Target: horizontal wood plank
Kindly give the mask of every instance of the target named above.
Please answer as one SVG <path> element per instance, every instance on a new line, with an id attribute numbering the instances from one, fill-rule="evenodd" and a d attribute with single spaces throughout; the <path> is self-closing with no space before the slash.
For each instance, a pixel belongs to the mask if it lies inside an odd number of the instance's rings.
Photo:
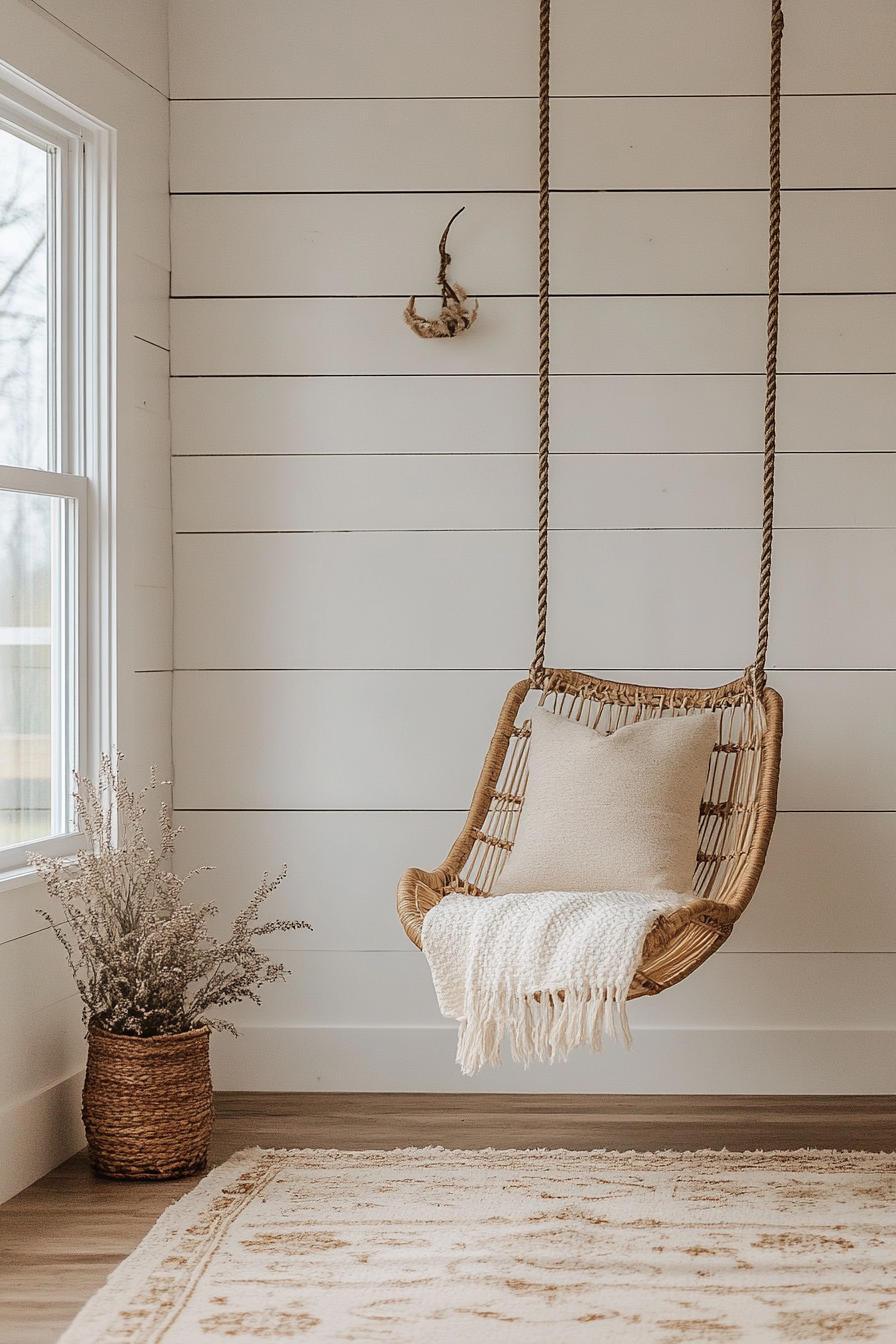
<path id="1" fill-rule="evenodd" d="M 194 903 L 214 902 L 220 909 L 220 928 L 243 908 L 265 872 L 276 874 L 286 864 L 288 876 L 265 904 L 263 918 L 306 919 L 314 928 L 278 935 L 278 946 L 299 949 L 374 949 L 403 951 L 410 946 L 395 910 L 395 890 L 401 873 L 410 865 L 433 868 L 443 861 L 460 830 L 465 812 L 177 812 L 177 822 L 185 828 L 178 840 L 175 867 L 180 872 L 213 864 L 214 872 L 198 873 L 187 888 Z"/>
<path id="2" fill-rule="evenodd" d="M 678 0 L 673 6 L 662 0 L 639 0 L 619 7 L 610 0 L 557 0 L 552 15 L 552 54 L 556 48 L 554 88 L 563 95 L 701 94 L 767 93 L 768 13 L 761 0 L 724 7 L 707 0 Z M 887 40 L 895 21 L 884 0 L 859 0 L 846 6 L 837 0 L 788 0 L 782 79 L 784 92 L 817 93 L 891 92 L 896 84 L 893 49 L 896 38 Z"/>
<path id="3" fill-rule="evenodd" d="M 889 1086 L 896 1035 L 892 1030 L 679 1028 L 636 1026 L 634 1049 L 607 1048 L 598 1057 L 576 1050 L 561 1070 L 547 1062 L 525 1068 L 508 1060 L 498 1077 L 505 1092 L 554 1094 L 563 1092 L 635 1094 L 652 1092 L 657 1086 L 670 1093 L 685 1088 L 694 1094 L 723 1084 L 726 1092 L 743 1094 L 780 1093 L 786 1088 L 817 1095 L 825 1085 L 834 1058 L 840 1087 L 854 1094 L 884 1094 Z M 460 1075 L 455 1060 L 457 1030 L 447 1023 L 441 1027 L 246 1027 L 239 1039 L 219 1036 L 212 1044 L 213 1073 L 221 1086 L 274 1089 L 281 1078 L 300 1091 L 348 1090 L 352 1084 L 370 1093 L 383 1086 L 396 1093 L 416 1091 L 480 1093 L 495 1087 L 495 1076 L 484 1072 L 469 1080 Z M 699 1130 L 692 1137 L 700 1147 L 706 1138 Z"/>
<path id="4" fill-rule="evenodd" d="M 765 366 L 767 303 L 762 297 L 709 296 L 705 297 L 565 297 L 552 301 L 552 358 L 558 373 L 754 373 Z M 893 296 L 793 295 L 781 297 L 778 360 L 781 373 L 891 372 L 896 358 L 896 300 Z"/>
<path id="5" fill-rule="evenodd" d="M 662 98 L 559 99 L 552 109 L 552 187 L 567 190 L 767 189 L 768 183 L 768 97 L 716 99 Z M 782 102 L 782 184 L 785 189 L 896 187 L 896 151 L 890 128 L 896 130 L 896 96 L 886 95 L 834 97 L 783 97 Z"/>
<path id="6" fill-rule="evenodd" d="M 725 947 L 732 952 L 896 952 L 896 907 L 892 899 L 892 875 L 896 867 L 896 812 L 782 812 L 778 814 L 767 859 L 756 896 Z M 855 918 L 843 918 L 846 909 L 857 912 Z"/>
<path id="7" fill-rule="evenodd" d="M 548 650 L 558 666 L 581 667 L 623 662 L 631 666 L 739 666 L 749 661 L 756 618 L 759 532 L 571 532 L 554 534 L 551 547 L 551 603 L 548 631 Z M 775 552 L 775 596 L 772 609 L 769 666 L 775 668 L 892 668 L 896 659 L 896 631 L 879 616 L 896 601 L 896 531 L 811 529 L 779 532 Z"/>
<path id="8" fill-rule="evenodd" d="M 176 375 L 406 374 L 528 373 L 536 367 L 535 299 L 498 297 L 489 300 L 474 326 L 459 341 L 423 340 L 412 333 L 403 320 L 404 299 L 183 299 L 172 301 L 172 372 Z M 436 316 L 440 305 L 433 301 L 419 308 L 424 315 Z"/>
<path id="9" fill-rule="evenodd" d="M 536 452 L 537 446 L 537 385 L 534 375 L 502 377 L 432 375 L 426 378 L 411 376 L 347 378 L 188 378 L 171 380 L 174 455 Z M 596 375 L 552 378 L 552 444 L 559 452 L 748 452 L 762 449 L 765 384 L 762 374 L 746 375 Z M 896 420 L 896 376 L 855 374 L 781 376 L 778 388 L 778 443 L 780 452 L 892 452 L 891 424 Z"/>
<path id="10" fill-rule="evenodd" d="M 768 282 L 768 204 L 766 192 L 607 191 L 587 193 L 556 193 L 551 206 L 552 288 L 558 294 L 764 293 Z M 780 285 L 784 292 L 890 291 L 896 287 L 896 262 L 887 241 L 896 227 L 896 192 L 785 191 L 782 196 L 782 251 Z"/>
<path id="11" fill-rule="evenodd" d="M 896 1010 L 896 983 L 892 974 L 893 954 L 734 953 L 720 952 L 689 978 L 658 996 L 636 1001 L 628 1007 L 633 1029 L 710 1030 L 891 1030 Z M 266 988 L 263 1005 L 241 1004 L 230 1009 L 238 1026 L 260 1031 L 267 1027 L 439 1027 L 447 1024 L 440 1013 L 427 960 L 408 942 L 406 951 L 323 951 L 277 950 L 277 956 L 291 973 L 285 981 Z"/>
<path id="12" fill-rule="evenodd" d="M 433 374 L 429 376 L 368 376 L 361 378 L 296 377 L 290 378 L 176 378 L 171 381 L 174 456 L 287 453 L 476 453 L 537 451 L 538 418 L 537 380 L 534 375 L 500 377 Z"/>
<path id="13" fill-rule="evenodd" d="M 787 740 L 782 750 L 782 767 L 778 803 L 783 810 L 854 811 L 893 811 L 896 807 L 896 785 L 891 765 L 896 744 L 896 724 L 885 708 L 885 697 L 896 684 L 894 673 L 885 671 L 848 672 L 806 672 L 776 669 L 769 673 L 769 681 L 784 696 Z"/>
<path id="14" fill-rule="evenodd" d="M 307 101 L 208 101 L 172 103 L 171 186 L 172 192 L 271 191 L 529 191 L 536 185 L 537 109 L 533 99 L 422 99 L 410 101 L 390 97 L 370 100 L 325 98 Z M 432 150 L 441 145 L 452 147 L 447 156 Z"/>
<path id="15" fill-rule="evenodd" d="M 493 530 L 535 528 L 537 515 L 535 454 L 474 455 L 412 456 L 330 455 L 316 456 L 190 457 L 174 463 L 175 529 L 181 533 L 207 532 Z M 551 460 L 552 524 L 554 530 L 723 527 L 756 527 L 761 516 L 761 454 L 683 454 L 555 453 Z M 778 484 L 776 521 L 779 527 L 896 527 L 896 453 L 782 454 Z"/>
<path id="16" fill-rule="evenodd" d="M 174 102 L 171 107 L 171 186 L 173 192 L 418 192 L 533 191 L 537 185 L 535 98 L 385 98 Z M 556 98 L 552 113 L 552 187 L 556 190 L 761 190 L 767 188 L 767 97 Z M 782 173 L 785 188 L 896 188 L 896 94 L 785 97 L 782 115 Z M 432 153 L 433 144 L 452 147 L 449 155 Z"/>
<path id="17" fill-rule="evenodd" d="M 494 529 L 532 528 L 537 515 L 537 484 L 532 455 L 481 455 L 471 456 L 368 456 L 184 458 L 175 461 L 175 529 L 179 532 L 232 531 Z"/>
<path id="18" fill-rule="evenodd" d="M 176 658 L 179 667 L 396 667 L 421 666 L 510 667 L 525 665 L 530 656 L 535 595 L 517 576 L 534 576 L 536 560 L 535 533 L 417 534 L 181 536 L 177 546 Z"/>
<path id="19" fill-rule="evenodd" d="M 251 1135 L 262 1133 L 269 1146 L 325 1144 L 328 1135 L 336 1144 L 361 1148 L 433 1143 L 455 1146 L 610 1148 L 694 1148 L 704 1143 L 737 1151 L 744 1149 L 809 1146 L 890 1151 L 895 1137 L 891 1096 L 772 1096 L 535 1095 L 523 1097 L 504 1094 L 394 1097 L 374 1094 L 319 1094 L 260 1096 L 236 1093 L 219 1097 L 219 1142 L 239 1146 L 256 1141 Z"/>
<path id="20" fill-rule="evenodd" d="M 535 534 L 531 533 L 351 533 L 180 536 L 177 542 L 176 660 L 178 668 L 511 668 L 528 664 L 534 624 Z M 748 661 L 756 623 L 758 530 L 647 530 L 555 533 L 552 538 L 549 647 L 558 666 L 589 667 L 596 665 L 735 667 Z M 896 531 L 891 530 L 801 529 L 778 534 L 770 658 L 772 667 L 890 668 L 896 657 L 892 624 L 879 617 L 894 604 Z"/>
<path id="21" fill-rule="evenodd" d="M 197 875 L 192 882 L 190 900 L 219 904 L 221 921 L 232 919 L 243 907 L 265 871 L 276 872 L 286 863 L 288 876 L 267 903 L 265 918 L 305 918 L 314 930 L 277 935 L 277 947 L 299 950 L 405 950 L 410 947 L 394 910 L 394 894 L 399 875 L 409 866 L 431 869 L 442 863 L 461 828 L 464 812 L 189 812 L 177 814 L 185 832 L 179 837 L 175 866 L 179 872 L 211 863 L 216 871 Z M 896 911 L 891 894 L 891 877 L 896 856 L 896 813 L 834 813 L 779 812 L 771 847 L 756 896 L 725 949 L 737 953 L 875 953 L 896 951 Z M 842 918 L 846 903 L 852 915 Z"/>
<path id="22" fill-rule="evenodd" d="M 173 98 L 319 97 L 466 96 L 475 92 L 507 97 L 532 94 L 537 66 L 537 21 L 526 22 L 517 0 L 494 0 L 485 8 L 474 0 L 452 0 L 447 10 L 429 0 L 407 0 L 372 7 L 363 0 L 328 0 L 327 5 L 298 7 L 290 0 L 260 0 L 251 14 L 238 0 L 180 0 L 171 7 L 170 23 Z M 445 23 L 450 28 L 450 52 L 445 48 Z"/>
<path id="23" fill-rule="evenodd" d="M 403 324 L 401 299 L 180 299 L 172 302 L 172 372 L 177 376 L 217 375 L 522 374 L 534 372 L 537 346 L 535 299 L 495 297 L 484 303 L 476 324 L 457 341 L 421 341 Z M 552 302 L 552 366 L 557 374 L 619 374 L 758 373 L 765 367 L 767 302 L 762 296 L 556 297 Z M 892 295 L 784 296 L 781 301 L 779 362 L 782 373 L 891 373 L 896 355 L 896 300 Z"/>
<path id="24" fill-rule="evenodd" d="M 424 195 L 397 194 L 185 195 L 172 197 L 173 296 L 184 295 L 424 295 L 437 294 L 438 242 L 447 221 L 462 207 L 467 207 L 451 231 L 452 275 L 471 294 L 531 294 L 537 290 L 537 197 L 531 193 L 481 193 L 474 197 L 438 192 Z"/>
<path id="25" fill-rule="evenodd" d="M 176 804 L 185 809 L 466 809 L 506 691 L 519 674 L 504 672 L 204 672 L 175 673 Z M 774 671 L 769 680 L 785 695 L 787 734 L 779 802 L 784 810 L 895 810 L 896 798 L 892 761 L 896 745 L 896 722 L 886 710 L 896 685 L 893 672 Z M 627 669 L 619 678 L 671 684 L 718 684 L 734 672 L 675 674 Z"/>
<path id="26" fill-rule="evenodd" d="M 172 198 L 173 295 L 177 296 L 394 295 L 434 293 L 437 242 L 446 221 L 463 205 L 467 208 L 452 230 L 453 274 L 470 294 L 525 294 L 537 290 L 537 200 L 533 194 L 425 195 L 339 195 L 185 195 Z M 767 200 L 763 192 L 556 193 L 552 205 L 552 287 L 556 293 L 762 293 L 767 287 Z M 868 291 L 896 289 L 896 264 L 886 240 L 896 231 L 896 192 L 785 192 L 782 226 L 785 241 L 781 281 L 784 291 Z"/>
<path id="27" fill-rule="evenodd" d="M 505 694 L 518 675 L 505 672 L 453 673 L 179 672 L 175 679 L 174 739 L 176 750 L 176 805 L 180 808 L 399 808 L 448 810 L 467 807 Z M 441 696 L 462 694 L 464 709 L 456 698 L 446 719 Z"/>
<path id="28" fill-rule="evenodd" d="M 453 0 L 449 7 L 426 0 L 408 0 L 373 9 L 363 0 L 331 0 L 327 7 L 297 9 L 292 0 L 259 0 L 251 14 L 238 0 L 175 0 L 169 18 L 173 98 L 327 97 L 530 96 L 536 91 L 536 13 L 521 12 L 517 0 L 492 0 L 486 8 L 472 0 Z M 701 95 L 767 92 L 768 16 L 761 0 L 721 7 L 712 0 L 639 0 L 620 7 L 607 0 L 555 0 L 552 15 L 552 85 L 557 95 Z M 893 15 L 883 0 L 855 0 L 847 7 L 835 0 L 789 0 L 784 86 L 786 91 L 847 93 L 892 90 L 895 81 Z M 441 27 L 447 15 L 453 52 L 463 52 L 462 60 L 446 59 Z"/>
<path id="29" fill-rule="evenodd" d="M 776 522 L 780 528 L 810 527 L 893 528 L 896 524 L 896 453 L 857 453 L 791 454 L 782 453 L 776 464 Z"/>

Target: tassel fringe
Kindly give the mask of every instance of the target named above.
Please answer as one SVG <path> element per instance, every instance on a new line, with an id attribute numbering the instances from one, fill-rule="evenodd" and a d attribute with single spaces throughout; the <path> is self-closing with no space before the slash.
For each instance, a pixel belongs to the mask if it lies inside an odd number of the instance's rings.
<path id="1" fill-rule="evenodd" d="M 538 1061 L 565 1061 L 573 1049 L 586 1044 L 593 1053 L 601 1051 L 605 1034 L 630 1049 L 632 1041 L 626 1010 L 628 984 L 582 989 L 570 989 L 523 993 L 504 988 L 481 998 L 469 1016 L 461 1019 L 458 1039 L 457 1062 L 465 1075 L 474 1075 L 485 1063 L 500 1067 L 502 1039 L 508 1034 L 512 1059 L 526 1066 Z"/>

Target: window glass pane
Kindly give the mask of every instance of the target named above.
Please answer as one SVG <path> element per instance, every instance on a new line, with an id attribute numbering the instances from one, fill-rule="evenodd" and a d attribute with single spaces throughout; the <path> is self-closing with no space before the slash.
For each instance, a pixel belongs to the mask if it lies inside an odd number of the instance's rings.
<path id="1" fill-rule="evenodd" d="M 48 153 L 0 127 L 0 463 L 44 469 L 50 465 L 49 439 L 50 339 L 48 268 Z"/>
<path id="2" fill-rule="evenodd" d="M 65 724 L 69 716 L 58 711 L 64 695 L 66 648 L 61 557 L 66 548 L 65 521 L 70 502 L 32 494 L 0 490 L 0 846 L 20 843 L 69 829 L 58 817 L 61 777 L 68 772 Z"/>

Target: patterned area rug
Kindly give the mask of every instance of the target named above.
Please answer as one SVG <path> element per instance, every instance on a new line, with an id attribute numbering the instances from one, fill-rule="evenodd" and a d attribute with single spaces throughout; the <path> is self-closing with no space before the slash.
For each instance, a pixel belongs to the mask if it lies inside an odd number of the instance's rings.
<path id="1" fill-rule="evenodd" d="M 453 1151 L 433 1148 L 379 1152 L 245 1150 L 218 1169 L 165 1214 L 133 1255 L 119 1267 L 62 1338 L 65 1344 L 206 1344 L 257 1340 L 379 1341 L 383 1344 L 577 1344 L 678 1344 L 896 1340 L 896 1156 L 826 1152 L 656 1154 L 552 1151 Z"/>

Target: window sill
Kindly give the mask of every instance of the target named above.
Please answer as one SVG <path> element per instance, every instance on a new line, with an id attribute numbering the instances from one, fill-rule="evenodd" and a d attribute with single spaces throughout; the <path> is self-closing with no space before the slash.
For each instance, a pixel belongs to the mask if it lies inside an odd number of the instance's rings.
<path id="1" fill-rule="evenodd" d="M 0 872 L 0 895 L 28 886 L 40 884 L 41 880 L 33 866 L 25 866 L 20 868 L 10 869 Z"/>
<path id="2" fill-rule="evenodd" d="M 0 851 L 0 863 L 5 864 L 0 869 L 0 889 L 13 888 L 41 881 L 34 868 L 28 861 L 28 853 L 38 853 L 49 858 L 74 857 L 79 850 L 84 848 L 87 838 L 82 832 L 68 835 L 52 837 L 9 847 L 4 851 Z"/>

